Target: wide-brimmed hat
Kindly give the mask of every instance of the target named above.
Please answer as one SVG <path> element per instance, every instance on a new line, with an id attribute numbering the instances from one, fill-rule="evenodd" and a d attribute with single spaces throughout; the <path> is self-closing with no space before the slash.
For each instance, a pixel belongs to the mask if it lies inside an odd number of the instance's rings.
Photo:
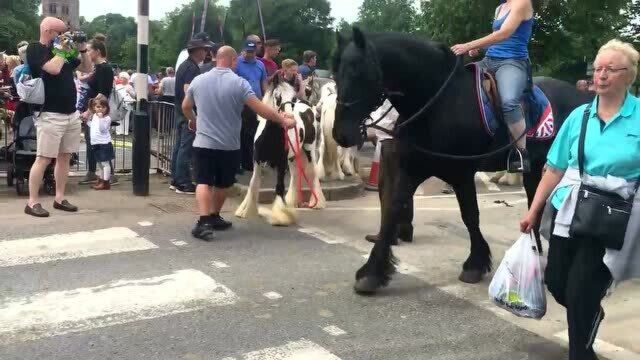
<path id="1" fill-rule="evenodd" d="M 211 41 L 210 40 L 208 34 L 204 32 L 202 32 L 195 35 L 194 36 L 187 44 L 187 49 L 207 48 L 205 49 L 213 48 L 215 44 Z"/>

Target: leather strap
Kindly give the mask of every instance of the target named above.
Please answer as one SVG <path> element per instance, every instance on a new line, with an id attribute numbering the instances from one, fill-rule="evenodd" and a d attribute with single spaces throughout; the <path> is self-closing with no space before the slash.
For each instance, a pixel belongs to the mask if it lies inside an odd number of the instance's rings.
<path id="1" fill-rule="evenodd" d="M 578 156 L 579 170 L 581 178 L 582 178 L 584 171 L 584 147 L 586 135 L 587 126 L 590 114 L 591 104 L 589 104 L 585 109 L 583 116 L 580 134 L 579 140 L 578 151 Z"/>
<path id="2" fill-rule="evenodd" d="M 579 140 L 578 151 L 578 155 L 579 171 L 582 179 L 584 172 L 584 150 L 586 134 L 588 121 L 589 119 L 591 104 L 589 104 L 586 108 L 583 116 L 580 134 Z M 636 181 L 634 192 L 637 192 L 640 186 L 640 176 Z"/>

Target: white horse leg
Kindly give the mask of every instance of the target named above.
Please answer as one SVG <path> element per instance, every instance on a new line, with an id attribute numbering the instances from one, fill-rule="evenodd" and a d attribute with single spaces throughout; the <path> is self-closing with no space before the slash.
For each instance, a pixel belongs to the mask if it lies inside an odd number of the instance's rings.
<path id="1" fill-rule="evenodd" d="M 288 226 L 296 223 L 297 219 L 297 216 L 295 208 L 297 204 L 296 179 L 296 171 L 294 162 L 289 162 L 290 176 L 290 185 L 284 200 L 279 196 L 276 196 L 273 205 L 269 221 L 272 226 Z"/>
<path id="2" fill-rule="evenodd" d="M 324 181 L 326 176 L 325 165 L 326 148 L 326 144 L 323 131 L 320 131 L 320 138 L 318 147 L 319 153 L 319 157 L 316 163 L 316 173 L 319 179 Z"/>
<path id="3" fill-rule="evenodd" d="M 298 176 L 299 176 L 295 160 L 294 158 L 292 161 L 289 161 L 289 169 L 290 181 L 285 198 L 286 205 L 296 208 L 298 204 L 298 191 L 297 193 Z"/>
<path id="4" fill-rule="evenodd" d="M 243 201 L 235 212 L 235 216 L 242 218 L 250 218 L 258 216 L 258 208 L 257 206 L 261 180 L 261 168 L 258 164 L 254 162 L 254 170 L 247 193 Z"/>
<path id="5" fill-rule="evenodd" d="M 342 168 L 342 164 L 345 154 L 345 150 L 342 146 L 337 146 L 336 149 L 337 154 L 334 168 L 337 174 L 337 178 L 340 180 L 344 180 L 345 176 L 345 174 Z"/>
<path id="6" fill-rule="evenodd" d="M 305 167 L 309 180 L 312 194 L 309 202 L 314 204 L 313 209 L 322 209 L 326 208 L 326 199 L 323 193 L 319 179 L 315 171 L 313 164 L 307 163 Z M 313 198 L 313 193 L 315 193 L 317 200 Z"/>

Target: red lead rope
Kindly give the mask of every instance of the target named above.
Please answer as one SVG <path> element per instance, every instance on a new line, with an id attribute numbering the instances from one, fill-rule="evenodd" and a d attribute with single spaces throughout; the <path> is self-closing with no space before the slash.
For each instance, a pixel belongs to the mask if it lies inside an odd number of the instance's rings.
<path id="1" fill-rule="evenodd" d="M 284 129 L 284 137 L 286 138 L 285 145 L 285 150 L 291 149 L 293 151 L 296 162 L 296 165 L 298 173 L 298 199 L 302 199 L 303 192 L 302 191 L 302 179 L 304 178 L 305 181 L 310 190 L 311 196 L 314 200 L 314 205 L 308 204 L 308 208 L 312 208 L 318 204 L 318 198 L 311 183 L 308 178 L 302 164 L 302 160 L 301 156 L 303 156 L 302 151 L 300 144 L 299 134 L 296 126 L 295 131 L 295 136 L 296 142 L 295 147 L 287 133 L 287 129 Z"/>

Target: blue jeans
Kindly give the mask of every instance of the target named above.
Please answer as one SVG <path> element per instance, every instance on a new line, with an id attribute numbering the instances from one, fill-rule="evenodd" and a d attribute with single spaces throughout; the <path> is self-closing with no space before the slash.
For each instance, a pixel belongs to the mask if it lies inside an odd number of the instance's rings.
<path id="1" fill-rule="evenodd" d="M 516 123 L 524 120 L 524 114 L 521 105 L 522 98 L 528 82 L 528 61 L 525 59 L 503 59 L 486 57 L 477 64 L 482 68 L 487 69 L 495 73 L 495 77 L 498 89 L 501 99 L 502 109 L 505 121 L 508 125 Z"/>
<path id="2" fill-rule="evenodd" d="M 192 184 L 191 168 L 193 148 L 193 142 L 195 138 L 195 133 L 189 130 L 187 121 L 182 115 L 176 114 L 177 129 L 176 132 L 176 139 L 173 150 L 171 162 L 171 173 L 174 184 L 182 186 Z"/>

